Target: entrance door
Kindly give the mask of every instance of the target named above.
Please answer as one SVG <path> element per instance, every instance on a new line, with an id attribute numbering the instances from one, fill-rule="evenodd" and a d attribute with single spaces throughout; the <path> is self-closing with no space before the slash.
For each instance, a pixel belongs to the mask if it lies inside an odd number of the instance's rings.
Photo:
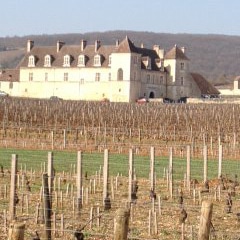
<path id="1" fill-rule="evenodd" d="M 155 97 L 154 92 L 150 92 L 149 97 L 150 98 L 154 98 Z"/>

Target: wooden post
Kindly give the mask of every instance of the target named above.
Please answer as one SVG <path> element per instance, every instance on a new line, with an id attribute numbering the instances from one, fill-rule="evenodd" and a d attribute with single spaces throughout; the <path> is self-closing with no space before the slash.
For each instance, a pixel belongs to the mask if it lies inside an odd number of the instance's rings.
<path id="1" fill-rule="evenodd" d="M 51 240 L 51 210 L 50 195 L 48 186 L 48 175 L 45 173 L 44 173 L 42 178 L 43 184 L 43 194 L 44 202 L 43 200 L 44 207 L 43 205 L 44 214 L 45 230 L 46 238 L 47 240 Z"/>
<path id="2" fill-rule="evenodd" d="M 154 147 L 151 147 L 150 152 L 150 185 L 151 183 L 150 188 L 153 192 L 154 194 L 155 190 L 155 180 L 154 182 L 155 178 L 154 176 L 155 158 L 155 151 Z"/>
<path id="3" fill-rule="evenodd" d="M 64 129 L 63 132 L 63 149 L 67 148 L 66 147 L 66 129 Z"/>
<path id="4" fill-rule="evenodd" d="M 212 213 L 213 205 L 212 203 L 207 201 L 203 201 L 202 203 L 201 212 L 200 223 L 198 236 L 198 240 L 209 240 L 209 236 L 211 224 Z"/>
<path id="5" fill-rule="evenodd" d="M 76 181 L 77 189 L 77 208 L 79 214 L 81 207 L 82 209 L 82 152 L 80 151 L 78 151 L 77 156 L 77 177 L 76 179 L 77 183 Z"/>
<path id="6" fill-rule="evenodd" d="M 48 187 L 50 202 L 50 207 L 52 204 L 52 199 L 53 183 L 54 178 L 53 167 L 53 154 L 52 152 L 48 152 Z"/>
<path id="7" fill-rule="evenodd" d="M 173 195 L 173 159 L 172 154 L 173 156 L 173 150 L 171 146 L 169 153 L 169 172 L 168 170 L 169 174 L 169 191 L 171 199 L 172 199 Z"/>
<path id="8" fill-rule="evenodd" d="M 207 180 L 208 178 L 207 174 L 208 176 L 208 158 L 207 151 L 207 147 L 205 144 L 203 150 L 204 165 L 204 174 L 203 178 L 204 180 L 204 184 Z"/>
<path id="9" fill-rule="evenodd" d="M 190 193 L 191 185 L 191 160 L 190 153 L 191 155 L 190 147 L 188 144 L 187 149 L 187 170 L 186 174 L 187 182 L 187 188 Z"/>
<path id="10" fill-rule="evenodd" d="M 134 174 L 133 171 L 133 150 L 131 149 L 129 149 L 129 202 L 132 202 L 133 198 L 132 200 L 133 186 L 133 182 L 132 184 Z"/>
<path id="11" fill-rule="evenodd" d="M 222 173 L 222 161 L 223 153 L 223 149 L 222 145 L 219 145 L 219 155 L 218 170 L 218 177 L 219 179 Z"/>
<path id="12" fill-rule="evenodd" d="M 104 158 L 103 175 L 103 201 L 104 209 L 107 210 L 111 208 L 110 197 L 109 199 L 108 184 L 108 173 L 109 175 L 108 168 L 108 159 L 109 161 L 108 153 L 108 149 L 104 149 Z"/>
<path id="13" fill-rule="evenodd" d="M 65 226 L 64 221 L 64 216 L 65 215 L 61 214 L 61 232 L 62 234 L 60 235 L 64 236 L 64 224 Z"/>
<path id="14" fill-rule="evenodd" d="M 9 220 L 11 221 L 15 219 L 16 211 L 17 194 L 16 193 L 16 178 L 17 170 L 18 156 L 16 154 L 12 154 L 11 177 L 10 195 L 9 210 Z"/>
<path id="15" fill-rule="evenodd" d="M 24 238 L 25 224 L 23 223 L 12 223 L 11 225 L 10 223 L 9 231 L 8 240 L 24 240 Z"/>
<path id="16" fill-rule="evenodd" d="M 116 215 L 114 221 L 115 219 L 114 230 L 114 240 L 127 240 L 128 231 L 129 225 L 129 219 L 130 213 L 128 209 L 121 208 L 117 210 Z"/>
<path id="17" fill-rule="evenodd" d="M 51 145 L 53 151 L 54 148 L 54 131 L 51 131 L 51 143 L 52 141 Z"/>

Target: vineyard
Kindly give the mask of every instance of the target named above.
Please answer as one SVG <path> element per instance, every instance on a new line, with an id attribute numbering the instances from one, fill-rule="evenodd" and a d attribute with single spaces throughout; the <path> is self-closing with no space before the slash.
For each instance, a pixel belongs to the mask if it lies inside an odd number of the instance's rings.
<path id="1" fill-rule="evenodd" d="M 210 232 L 210 239 L 239 239 L 239 220 L 240 195 L 238 178 L 240 167 L 238 158 L 240 157 L 239 144 L 240 106 L 235 104 L 162 104 L 158 103 L 132 104 L 97 102 L 56 101 L 33 99 L 1 98 L 0 103 L 0 145 L 1 151 L 0 168 L 0 239 L 7 239 L 14 224 L 24 224 L 25 230 L 24 239 L 46 239 L 114 239 L 115 218 L 119 209 L 128 209 L 126 214 L 129 222 L 128 239 L 198 239 L 202 201 L 207 200 L 213 204 Z M 50 205 L 46 205 L 48 195 Z M 46 223 L 46 216 L 50 217 Z M 46 194 L 46 185 L 49 192 Z M 82 237 L 76 238 L 79 233 Z"/>

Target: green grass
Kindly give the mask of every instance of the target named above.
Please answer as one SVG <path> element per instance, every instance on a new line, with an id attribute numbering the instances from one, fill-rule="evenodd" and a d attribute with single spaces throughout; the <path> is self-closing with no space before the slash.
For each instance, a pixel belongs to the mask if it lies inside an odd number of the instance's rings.
<path id="1" fill-rule="evenodd" d="M 11 160 L 12 154 L 18 154 L 18 169 L 26 167 L 27 170 L 34 169 L 32 170 L 40 171 L 44 162 L 47 163 L 48 155 L 48 151 L 34 150 L 6 149 L 0 149 L 0 164 L 2 164 L 5 169 L 9 169 L 11 165 Z M 66 172 L 70 171 L 72 165 L 76 165 L 77 159 L 77 152 L 61 151 L 54 151 L 53 155 L 54 161 L 54 167 L 57 172 L 65 171 Z M 113 154 L 109 153 L 109 172 L 110 176 L 116 176 L 118 173 L 124 176 L 128 176 L 128 155 L 120 154 Z M 88 175 L 94 175 L 103 165 L 103 153 L 83 153 L 83 172 L 88 172 Z M 138 156 L 134 155 L 134 166 L 137 177 L 141 177 L 148 178 L 149 174 L 150 165 L 148 156 Z M 173 177 L 176 179 L 183 179 L 186 169 L 186 158 L 173 158 Z M 222 173 L 227 174 L 231 177 L 240 172 L 240 161 L 232 160 L 225 160 L 224 158 L 222 165 Z M 200 180 L 203 178 L 203 159 L 193 159 L 191 162 L 191 177 Z M 156 156 L 155 159 L 155 169 L 157 177 L 163 177 L 164 169 L 167 169 L 168 165 L 168 157 Z M 208 174 L 209 178 L 216 178 L 218 173 L 218 160 L 208 160 Z"/>

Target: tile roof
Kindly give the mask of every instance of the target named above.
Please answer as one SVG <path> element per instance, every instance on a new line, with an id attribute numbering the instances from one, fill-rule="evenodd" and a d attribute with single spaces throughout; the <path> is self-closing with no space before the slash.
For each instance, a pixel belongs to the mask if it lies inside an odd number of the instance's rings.
<path id="1" fill-rule="evenodd" d="M 18 67 L 28 67 L 28 59 L 31 55 L 35 56 L 35 67 L 44 67 L 44 59 L 46 55 L 50 55 L 52 60 L 51 65 L 53 67 L 63 67 L 63 59 L 65 55 L 70 55 L 71 59 L 71 67 L 77 67 L 78 63 L 78 59 L 79 55 L 84 55 L 86 60 L 85 67 L 94 67 L 94 55 L 99 54 L 102 60 L 101 67 L 108 67 L 109 63 L 109 56 L 113 53 L 137 53 L 144 57 L 148 56 L 151 60 L 151 69 L 154 70 L 159 71 L 159 68 L 156 63 L 160 60 L 155 50 L 144 48 L 136 47 L 130 39 L 126 35 L 126 38 L 118 45 L 100 45 L 96 52 L 95 44 L 91 45 L 86 44 L 85 48 L 81 51 L 81 45 L 63 45 L 59 51 L 57 51 L 57 46 L 33 46 L 30 52 L 27 53 Z M 142 64 L 142 69 L 147 67 L 143 64 Z"/>
<path id="2" fill-rule="evenodd" d="M 137 49 L 131 40 L 126 36 L 126 37 L 119 45 L 116 51 L 118 53 L 131 53 L 135 52 L 138 53 Z"/>
<path id="3" fill-rule="evenodd" d="M 33 47 L 31 51 L 27 53 L 20 66 L 21 67 L 27 67 L 28 65 L 28 57 L 32 55 L 36 57 L 35 67 L 43 67 L 44 65 L 44 59 L 46 55 L 50 55 L 52 59 L 51 67 L 62 67 L 63 65 L 63 59 L 65 55 L 70 55 L 71 59 L 72 59 L 71 63 L 71 67 L 77 67 L 78 61 L 78 56 L 81 55 L 85 55 L 86 59 L 86 67 L 90 67 L 93 66 L 94 56 L 98 54 L 102 56 L 102 67 L 107 67 L 109 63 L 109 57 L 111 53 L 115 51 L 116 47 L 117 46 L 100 46 L 97 51 L 96 53 L 95 50 L 95 45 L 87 45 L 82 51 L 80 45 L 73 46 L 65 45 L 59 50 L 61 51 L 57 52 L 57 50 L 56 46 L 44 47 Z"/>
<path id="4" fill-rule="evenodd" d="M 210 94 L 217 95 L 221 93 L 210 83 L 201 75 L 197 73 L 190 73 L 194 81 L 195 81 L 201 92 L 201 94 Z"/>
<path id="5" fill-rule="evenodd" d="M 176 59 L 189 60 L 180 48 L 179 48 L 175 45 L 171 50 L 166 53 L 165 58 L 166 59 Z"/>
<path id="6" fill-rule="evenodd" d="M 19 73 L 20 73 L 19 69 L 5 69 L 7 70 L 2 70 L 2 72 L 0 74 L 0 81 L 6 81 L 15 82 L 19 81 Z"/>

